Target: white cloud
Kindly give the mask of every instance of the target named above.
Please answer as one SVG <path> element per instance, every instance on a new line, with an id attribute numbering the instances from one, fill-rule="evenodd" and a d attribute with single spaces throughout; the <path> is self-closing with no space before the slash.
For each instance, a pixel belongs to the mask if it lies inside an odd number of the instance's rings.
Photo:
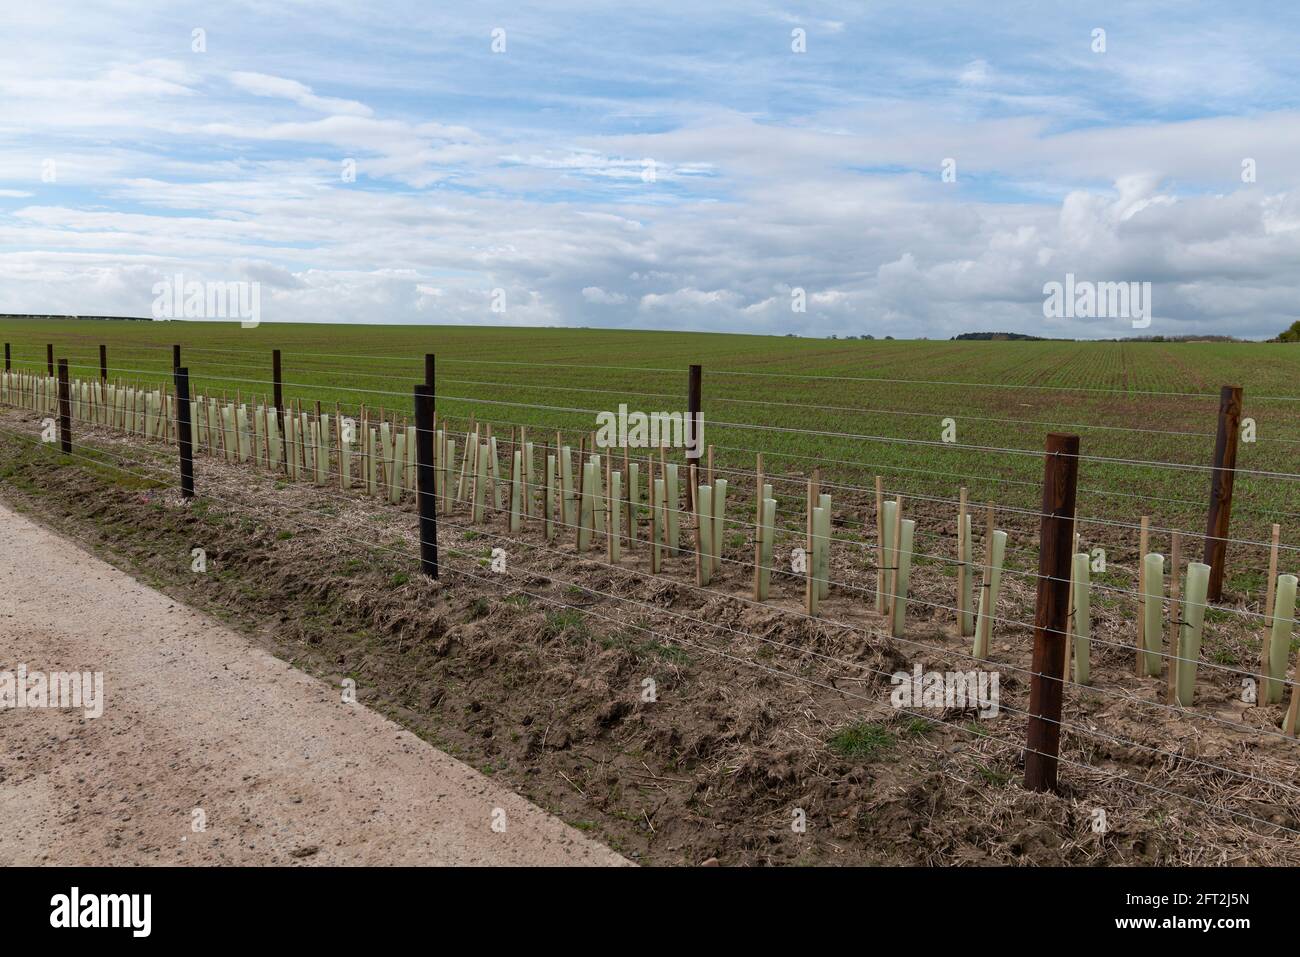
<path id="1" fill-rule="evenodd" d="M 621 293 L 612 293 L 596 286 L 589 286 L 582 289 L 582 297 L 588 302 L 600 305 L 618 305 L 627 302 L 627 296 Z"/>

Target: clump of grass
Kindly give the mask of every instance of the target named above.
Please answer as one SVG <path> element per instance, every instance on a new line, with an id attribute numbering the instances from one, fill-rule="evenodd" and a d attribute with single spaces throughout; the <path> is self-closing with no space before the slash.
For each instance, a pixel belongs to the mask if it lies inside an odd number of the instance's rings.
<path id="1" fill-rule="evenodd" d="M 485 597 L 479 596 L 472 601 L 469 606 L 469 620 L 476 620 L 487 616 L 490 612 L 490 606 L 488 601 Z"/>
<path id="2" fill-rule="evenodd" d="M 283 530 L 277 533 L 277 540 L 281 541 L 285 541 L 293 538 L 293 534 L 291 531 Z"/>
<path id="3" fill-rule="evenodd" d="M 828 741 L 829 747 L 842 756 L 852 758 L 869 759 L 892 747 L 896 739 L 882 724 L 875 722 L 859 722 L 840 729 Z"/>
<path id="4" fill-rule="evenodd" d="M 633 647 L 634 653 L 639 657 L 655 657 L 668 662 L 682 666 L 690 663 L 690 656 L 679 646 L 651 639 Z"/>
<path id="5" fill-rule="evenodd" d="M 409 574 L 404 572 L 397 572 L 390 577 L 390 585 L 393 587 L 399 587 L 409 582 L 410 578 Z"/>
<path id="6" fill-rule="evenodd" d="M 999 771 L 977 762 L 974 766 L 976 773 L 989 784 L 1000 787 L 1006 785 L 1011 779 L 1011 775 L 1007 772 Z"/>
<path id="7" fill-rule="evenodd" d="M 900 737 L 909 738 L 913 738 L 921 736 L 927 733 L 934 728 L 935 722 L 919 717 L 911 717 L 902 721 L 899 730 Z"/>
<path id="8" fill-rule="evenodd" d="M 1224 646 L 1217 646 L 1210 651 L 1209 658 L 1217 664 L 1231 667 L 1239 664 L 1240 660 L 1237 655 L 1230 647 Z"/>
<path id="9" fill-rule="evenodd" d="M 578 611 L 574 609 L 562 609 L 547 613 L 542 629 L 542 636 L 547 639 L 553 639 L 565 635 L 575 638 L 586 638 L 589 633 L 585 617 Z"/>

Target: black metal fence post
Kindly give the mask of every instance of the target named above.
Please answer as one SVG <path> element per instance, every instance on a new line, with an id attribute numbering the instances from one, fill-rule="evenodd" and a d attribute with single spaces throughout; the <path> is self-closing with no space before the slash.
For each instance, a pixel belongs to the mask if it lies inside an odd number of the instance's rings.
<path id="1" fill-rule="evenodd" d="M 70 454 L 72 450 L 71 429 L 71 408 L 69 382 L 68 363 L 66 359 L 60 359 L 58 363 L 58 403 L 59 429 L 61 449 L 63 453 Z"/>
<path id="2" fill-rule="evenodd" d="M 177 367 L 174 372 L 177 403 L 178 444 L 180 456 L 181 494 L 184 499 L 194 498 L 194 476 L 189 373 L 187 367 Z"/>
<path id="3" fill-rule="evenodd" d="M 279 429 L 283 432 L 283 408 L 281 352 L 278 348 L 273 353 L 273 401 L 277 414 Z"/>
<path id="4" fill-rule="evenodd" d="M 437 502 L 435 485 L 433 446 L 434 406 L 434 390 L 432 385 L 422 384 L 414 386 L 414 396 L 417 456 L 417 476 L 421 569 L 423 573 L 436 580 L 439 576 L 439 564 L 437 546 Z"/>

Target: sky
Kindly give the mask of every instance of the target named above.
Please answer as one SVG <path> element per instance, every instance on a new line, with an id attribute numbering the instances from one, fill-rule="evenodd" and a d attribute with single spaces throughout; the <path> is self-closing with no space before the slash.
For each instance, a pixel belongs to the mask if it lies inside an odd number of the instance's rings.
<path id="1" fill-rule="evenodd" d="M 1079 338 L 1221 334 L 1264 339 L 1300 317 L 1300 4 L 1223 2 L 771 3 L 364 3 L 8 0 L 0 8 L 0 312 L 150 316 L 162 281 L 257 284 L 261 321 L 488 324 L 944 338 L 982 329 Z M 1138 329 L 1127 317 L 1045 316 L 1045 286 L 1069 276 L 1085 283 L 1150 283 L 1150 325 Z"/>

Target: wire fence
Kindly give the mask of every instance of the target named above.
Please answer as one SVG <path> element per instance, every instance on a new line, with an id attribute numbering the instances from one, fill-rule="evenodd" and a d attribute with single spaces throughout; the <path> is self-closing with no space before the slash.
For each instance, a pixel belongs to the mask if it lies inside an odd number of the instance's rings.
<path id="1" fill-rule="evenodd" d="M 177 485 L 174 453 L 184 420 L 192 424 L 194 452 L 213 475 L 236 471 L 301 486 L 325 529 L 337 504 L 374 499 L 407 529 L 402 546 L 373 544 L 412 560 L 433 545 L 444 575 L 493 590 L 524 591 L 536 580 L 595 598 L 612 616 L 539 590 L 536 600 L 631 628 L 799 683 L 816 680 L 742 654 L 739 647 L 754 643 L 884 683 L 896 675 L 853 659 L 659 604 L 595 582 L 612 571 L 647 588 L 670 584 L 706 603 L 714 598 L 904 651 L 918 660 L 959 662 L 1054 686 L 1069 697 L 1064 717 L 1045 716 L 1027 700 L 1000 701 L 1012 720 L 1045 720 L 1088 753 L 1101 743 L 1145 753 L 1167 770 L 1160 784 L 1106 768 L 1127 781 L 1276 832 L 1300 832 L 1294 780 L 1095 726 L 1080 702 L 1101 695 L 1140 715 L 1215 729 L 1246 742 L 1276 741 L 1295 762 L 1294 579 L 1286 574 L 1300 543 L 1283 541 L 1278 521 L 1269 536 L 1213 533 L 1187 520 L 1206 500 L 1159 493 L 1190 473 L 1211 484 L 1230 474 L 1245 509 L 1274 520 L 1300 517 L 1281 507 L 1300 472 L 1207 459 L 1217 431 L 977 414 L 940 417 L 1001 432 L 1003 442 L 951 440 L 819 424 L 828 418 L 867 416 L 875 423 L 935 422 L 940 411 L 709 394 L 703 404 L 795 416 L 799 424 L 742 421 L 689 409 L 712 441 L 694 449 L 598 441 L 597 417 L 616 411 L 536 398 L 582 395 L 683 402 L 681 393 L 546 381 L 555 370 L 682 377 L 685 369 L 439 358 L 438 363 L 540 371 L 535 380 L 447 377 L 438 381 L 436 421 L 426 430 L 411 424 L 413 376 L 337 367 L 358 359 L 421 366 L 418 357 L 293 353 L 288 377 L 267 378 L 267 357 L 251 350 L 186 348 L 202 357 L 191 373 L 194 395 L 181 407 L 168 357 L 108 366 L 73 350 L 63 391 L 36 349 L 21 350 L 0 380 L 0 403 L 19 411 L 0 435 L 48 451 L 74 430 L 66 456 L 170 490 Z M 1027 444 L 1031 429 L 1069 429 L 1117 443 L 1118 454 L 1077 453 L 1080 498 L 1094 505 L 1071 515 L 1069 555 L 1084 554 L 1095 576 L 1081 581 L 1046 564 L 1034 532 L 1060 514 L 1033 499 L 1043 486 L 1031 477 L 1045 454 Z M 1268 596 L 1231 589 L 1226 600 L 1196 594 L 1190 562 L 1173 565 L 1149 547 L 1152 535 L 1193 544 L 1233 546 L 1232 582 L 1250 581 Z M 1269 789 L 1291 812 L 1282 824 L 1177 789 L 1179 769 L 1188 767 Z M 853 382 L 1044 394 L 1059 387 L 725 370 L 714 373 L 752 390 L 783 379 L 847 389 Z M 1024 661 L 1024 639 L 1032 633 L 1067 643 L 1070 657 L 1056 674 Z M 1064 628 L 1045 623 L 1030 599 L 1067 582 L 1071 598 Z M 1143 391 L 1123 398 L 1219 400 L 1214 393 Z M 433 542 L 410 530 L 410 511 L 437 516 Z M 198 494 L 247 510 L 249 501 L 219 484 Z M 482 539 L 511 558 L 484 575 Z M 1223 691 L 1240 683 L 1244 706 L 1225 714 Z M 902 708 L 903 713 L 973 733 L 959 721 Z M 1300 440 L 1269 434 L 1283 461 Z M 1201 648 L 1244 650 L 1247 660 L 1205 656 Z M 881 699 L 825 684 L 825 689 L 878 706 Z M 1180 445 L 1148 445 L 1146 455 L 1124 454 L 1131 441 Z M 643 613 L 670 623 L 667 629 L 636 624 Z M 1251 397 L 1290 410 L 1291 396 Z M 1042 755 L 1067 766 L 1089 766 L 1053 752 Z M 1153 555 L 1159 558 L 1159 583 L 1146 577 Z M 702 510 L 705 497 L 726 503 L 716 512 Z M 1134 487 L 1154 474 L 1159 489 Z M 1118 390 L 1069 389 L 1112 397 Z M 1103 669 L 1087 666 L 1093 649 Z M 1191 695 L 1178 683 L 1191 673 Z"/>

